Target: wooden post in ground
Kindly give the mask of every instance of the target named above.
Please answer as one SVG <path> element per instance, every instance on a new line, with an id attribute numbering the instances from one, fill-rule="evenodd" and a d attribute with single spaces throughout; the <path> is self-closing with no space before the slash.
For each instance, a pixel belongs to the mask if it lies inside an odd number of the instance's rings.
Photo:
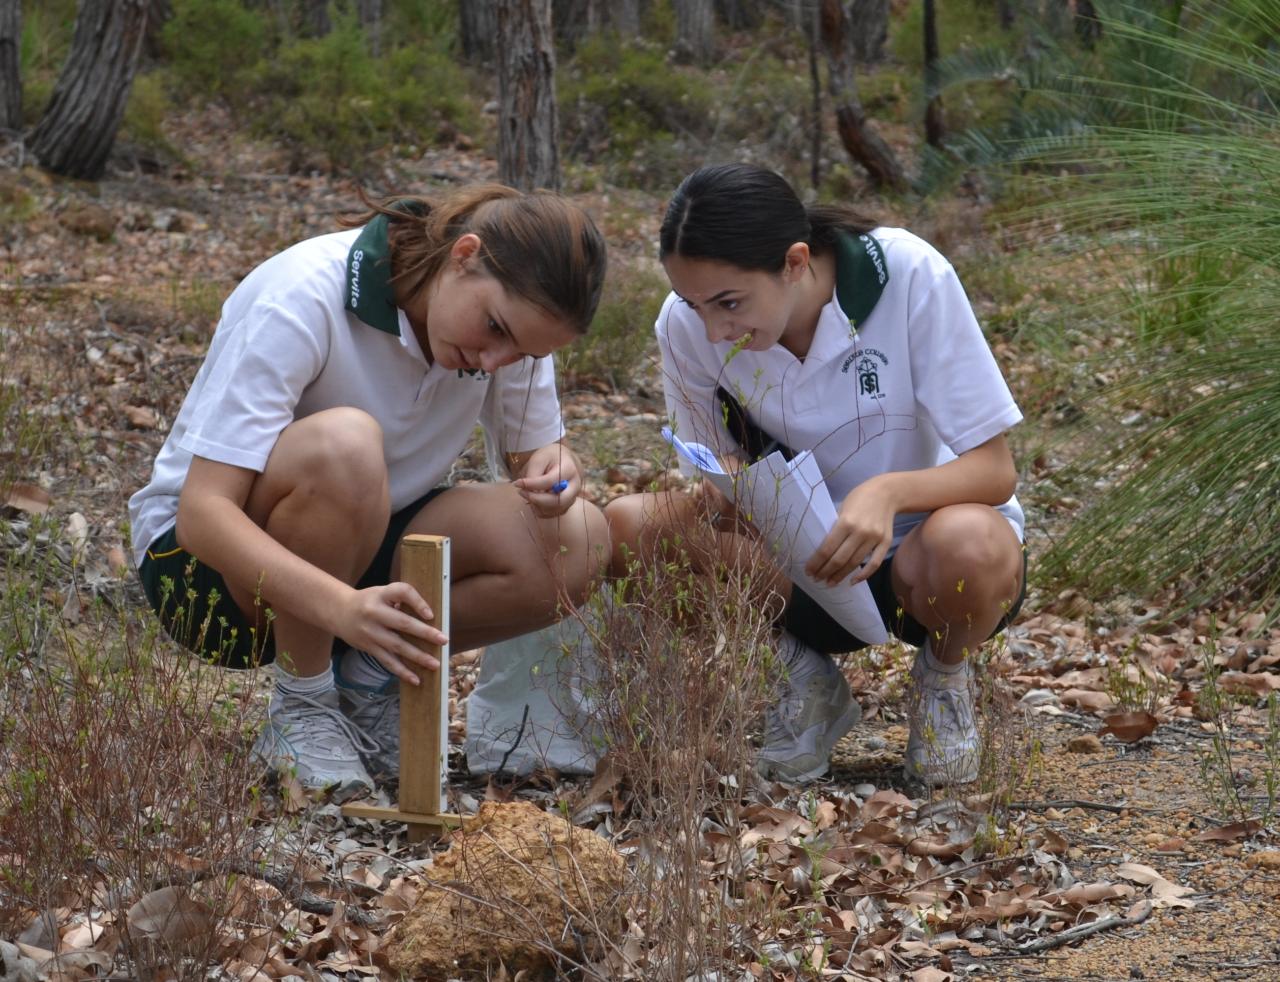
<path id="1" fill-rule="evenodd" d="M 414 640 L 420 648 L 440 660 L 440 670 L 415 669 L 422 682 L 417 686 L 400 683 L 400 768 L 398 807 L 390 808 L 353 804 L 342 807 L 343 815 L 407 822 L 410 842 L 426 839 L 429 829 L 460 825 L 460 817 L 441 812 L 447 757 L 449 647 L 429 645 Z M 432 624 L 448 635 L 449 627 L 449 538 L 441 536 L 409 535 L 402 542 L 400 579 L 414 587 L 436 614 Z"/>

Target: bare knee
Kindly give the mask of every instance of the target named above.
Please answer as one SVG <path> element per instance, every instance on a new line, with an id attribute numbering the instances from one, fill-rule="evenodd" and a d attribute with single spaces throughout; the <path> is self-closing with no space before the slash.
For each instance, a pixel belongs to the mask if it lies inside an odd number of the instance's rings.
<path id="1" fill-rule="evenodd" d="M 614 499 L 605 506 L 603 514 L 606 519 L 611 546 L 609 569 L 609 575 L 616 578 L 626 575 L 628 566 L 638 554 L 642 535 L 646 526 L 646 494 L 631 494 Z"/>
<path id="2" fill-rule="evenodd" d="M 291 510 L 319 507 L 334 508 L 354 517 L 373 512 L 381 514 L 389 510 L 386 463 L 383 455 L 381 427 L 373 417 L 361 410 L 344 407 L 327 410 L 299 420 L 286 428 L 271 455 L 265 476 L 267 488 L 279 492 L 271 507 L 287 495 Z"/>
<path id="3" fill-rule="evenodd" d="M 938 510 L 909 536 L 894 559 L 894 578 L 900 583 L 908 608 L 919 619 L 923 605 L 953 614 L 964 612 L 969 616 L 985 616 L 985 609 L 1012 601 L 1021 586 L 1021 544 L 1003 516 L 986 505 L 962 505 Z"/>

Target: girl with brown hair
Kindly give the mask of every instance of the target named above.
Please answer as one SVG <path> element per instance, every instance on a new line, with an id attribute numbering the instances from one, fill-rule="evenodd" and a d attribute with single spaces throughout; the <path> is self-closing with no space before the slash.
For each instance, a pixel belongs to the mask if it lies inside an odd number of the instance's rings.
<path id="1" fill-rule="evenodd" d="M 601 511 L 581 499 L 582 473 L 564 438 L 550 354 L 586 332 L 599 301 L 606 265 L 604 240 L 587 214 L 556 194 L 481 184 L 438 197 L 391 198 L 374 204 L 347 229 L 298 243 L 254 269 L 226 300 L 210 349 L 153 468 L 152 480 L 129 501 L 133 548 L 146 594 L 169 634 L 192 650 L 234 668 L 274 661 L 275 691 L 258 749 L 273 766 L 293 771 L 304 786 L 333 788 L 343 798 L 372 788 L 370 773 L 398 770 L 398 683 L 418 684 L 417 669 L 435 664 L 401 635 L 471 649 L 555 622 L 562 601 L 580 602 L 607 560 L 607 531 Z M 433 614 L 416 590 L 398 580 L 400 538 L 409 532 L 448 535 L 452 544 L 451 637 L 426 625 Z M 478 423 L 514 479 L 505 483 L 442 486 Z"/>

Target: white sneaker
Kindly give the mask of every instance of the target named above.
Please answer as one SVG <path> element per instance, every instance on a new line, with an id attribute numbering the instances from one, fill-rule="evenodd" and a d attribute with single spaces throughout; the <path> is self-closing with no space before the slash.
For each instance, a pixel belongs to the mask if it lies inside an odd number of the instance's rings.
<path id="1" fill-rule="evenodd" d="M 347 717 L 375 747 L 364 755 L 364 762 L 373 776 L 380 779 L 398 779 L 400 762 L 400 691 L 398 679 L 393 677 L 381 688 L 375 689 L 336 680 L 342 708 Z"/>
<path id="2" fill-rule="evenodd" d="M 980 741 L 977 729 L 971 687 L 971 668 L 967 660 L 954 672 L 943 672 L 928 666 L 925 648 L 920 648 L 911 669 L 912 690 L 909 696 L 910 729 L 904 765 L 907 777 L 934 786 L 968 783 L 977 779 L 979 769 Z"/>
<path id="3" fill-rule="evenodd" d="M 802 783 L 819 779 L 828 769 L 831 750 L 838 741 L 861 717 L 860 707 L 853 699 L 847 682 L 832 658 L 809 647 L 790 635 L 784 635 L 778 653 L 785 661 L 787 673 L 778 703 L 766 713 L 763 745 L 757 758 L 757 770 L 766 778 Z"/>
<path id="4" fill-rule="evenodd" d="M 351 724 L 341 710 L 337 690 L 330 690 L 312 696 L 275 693 L 270 702 L 267 722 L 255 742 L 254 753 L 276 770 L 291 773 L 306 788 L 330 789 L 333 800 L 341 801 L 373 790 L 373 782 L 361 760 L 361 754 L 370 752 L 373 748 L 369 741 Z"/>

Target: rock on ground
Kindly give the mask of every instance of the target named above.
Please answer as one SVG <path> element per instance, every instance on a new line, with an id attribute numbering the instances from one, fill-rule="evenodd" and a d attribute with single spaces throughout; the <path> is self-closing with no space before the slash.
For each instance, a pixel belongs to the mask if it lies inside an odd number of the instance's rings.
<path id="1" fill-rule="evenodd" d="M 485 972 L 500 963 L 512 974 L 525 970 L 535 977 L 552 969 L 554 951 L 579 961 L 593 957 L 596 939 L 618 936 L 621 926 L 620 896 L 624 885 L 625 861 L 600 835 L 574 827 L 558 815 L 547 814 L 528 802 L 487 802 L 425 874 L 429 882 L 413 910 L 394 929 L 383 949 L 390 969 L 404 977 L 434 980 Z"/>

